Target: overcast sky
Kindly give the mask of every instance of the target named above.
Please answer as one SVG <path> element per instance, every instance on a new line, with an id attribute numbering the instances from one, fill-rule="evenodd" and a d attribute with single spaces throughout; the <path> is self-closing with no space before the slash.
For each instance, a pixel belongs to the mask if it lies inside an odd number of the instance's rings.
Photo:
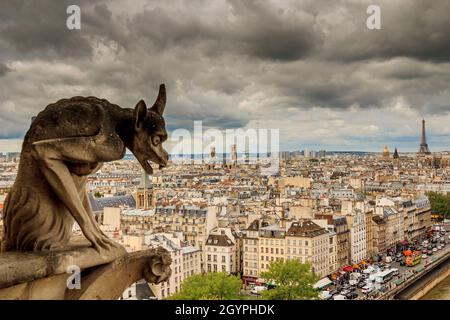
<path id="1" fill-rule="evenodd" d="M 61 98 L 77 95 L 94 95 L 125 107 L 133 107 L 141 97 L 151 105 L 160 82 L 166 83 L 168 95 L 166 118 L 168 129 L 191 128 L 194 120 L 203 120 L 204 128 L 280 128 L 281 149 L 288 150 L 316 149 L 381 151 L 384 145 L 404 151 L 417 151 L 422 117 L 427 120 L 428 140 L 431 151 L 450 150 L 450 0 L 404 0 L 388 1 L 342 0 L 204 1 L 194 0 L 136 1 L 93 1 L 19 0 L 0 1 L 0 151 L 14 151 L 30 124 L 30 119 L 47 105 Z M 370 30 L 366 28 L 367 8 L 369 4 L 380 4 L 382 30 Z M 79 4 L 81 8 L 81 30 L 67 30 L 66 24 L 68 4 Z"/>

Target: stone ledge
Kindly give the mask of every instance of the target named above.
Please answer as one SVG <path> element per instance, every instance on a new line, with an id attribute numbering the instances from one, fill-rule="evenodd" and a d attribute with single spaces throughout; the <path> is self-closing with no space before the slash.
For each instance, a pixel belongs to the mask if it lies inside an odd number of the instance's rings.
<path id="1" fill-rule="evenodd" d="M 6 288 L 18 284 L 65 273 L 70 265 L 77 265 L 81 270 L 92 267 L 109 263 L 126 254 L 125 249 L 113 249 L 100 254 L 91 247 L 89 247 L 82 243 L 74 243 L 59 251 L 45 252 L 15 252 L 13 251 L 0 253 L 0 288 Z"/>
<path id="2" fill-rule="evenodd" d="M 0 288 L 0 300 L 83 300 L 115 300 L 119 298 L 124 290 L 134 282 L 144 279 L 149 283 L 157 284 L 169 279 L 171 272 L 171 258 L 169 252 L 161 247 L 123 254 L 121 250 L 114 255 L 102 256 L 89 247 L 83 247 L 51 253 L 29 253 L 9 252 L 0 254 L 0 272 L 4 287 Z M 80 288 L 69 288 L 66 283 L 70 275 L 66 273 L 66 267 L 76 263 L 83 271 L 79 280 Z"/>

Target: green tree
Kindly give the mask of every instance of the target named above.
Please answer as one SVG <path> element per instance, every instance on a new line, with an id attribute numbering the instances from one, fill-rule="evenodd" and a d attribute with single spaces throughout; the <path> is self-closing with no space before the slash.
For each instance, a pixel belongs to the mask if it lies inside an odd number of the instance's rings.
<path id="1" fill-rule="evenodd" d="M 428 192 L 427 195 L 431 205 L 431 209 L 433 214 L 441 215 L 444 218 L 450 218 L 450 194 L 443 194 L 435 192 Z"/>
<path id="2" fill-rule="evenodd" d="M 95 193 L 94 191 L 94 195 L 93 193 L 94 197 L 98 198 L 103 197 L 103 194 L 99 193 L 101 192 L 96 191 Z"/>
<path id="3" fill-rule="evenodd" d="M 228 275 L 222 272 L 220 273 L 215 273 L 197 274 L 189 277 L 183 281 L 181 290 L 170 298 L 174 300 L 223 300 L 242 299 L 241 290 L 242 283 L 240 278 L 237 276 Z"/>
<path id="4" fill-rule="evenodd" d="M 262 291 L 262 298 L 269 300 L 309 300 L 318 298 L 319 292 L 312 287 L 320 279 L 311 271 L 311 267 L 310 263 L 301 263 L 296 260 L 289 260 L 285 261 L 277 261 L 271 263 L 267 272 L 263 272 L 261 275 L 265 280 L 274 284 L 276 288 Z"/>

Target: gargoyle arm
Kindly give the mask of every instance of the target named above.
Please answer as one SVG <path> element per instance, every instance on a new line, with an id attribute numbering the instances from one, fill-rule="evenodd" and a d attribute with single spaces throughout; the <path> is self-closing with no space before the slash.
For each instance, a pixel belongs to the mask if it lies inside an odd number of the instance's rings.
<path id="1" fill-rule="evenodd" d="M 113 141 L 116 137 L 112 135 L 107 137 L 103 136 L 85 137 L 75 137 L 44 140 L 33 143 L 32 154 L 39 165 L 47 181 L 55 193 L 64 204 L 77 222 L 86 237 L 99 252 L 102 248 L 107 249 L 115 244 L 104 235 L 99 228 L 93 216 L 87 211 L 65 162 L 96 164 L 99 162 L 110 161 L 120 157 L 123 147 L 121 140 L 117 137 L 118 141 Z M 112 141 L 113 145 L 106 143 L 107 140 Z"/>

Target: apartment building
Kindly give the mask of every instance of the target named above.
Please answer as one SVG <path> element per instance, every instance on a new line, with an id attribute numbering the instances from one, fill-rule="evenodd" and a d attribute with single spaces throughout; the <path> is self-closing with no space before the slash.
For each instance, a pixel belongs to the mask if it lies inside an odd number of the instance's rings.
<path id="1" fill-rule="evenodd" d="M 373 240 L 372 238 L 373 246 L 373 254 L 377 254 L 385 252 L 387 248 L 386 243 L 386 221 L 382 216 L 378 215 L 374 215 L 372 218 L 372 230 Z"/>
<path id="2" fill-rule="evenodd" d="M 259 250 L 259 274 L 269 270 L 270 263 L 274 261 L 285 261 L 285 244 L 286 228 L 281 227 L 277 224 L 273 224 L 259 228 L 259 239 L 258 244 Z"/>
<path id="3" fill-rule="evenodd" d="M 376 213 L 384 218 L 386 222 L 386 247 L 391 248 L 395 246 L 399 242 L 403 240 L 404 230 L 403 224 L 404 220 L 403 215 L 403 210 L 400 211 L 394 207 L 376 207 Z"/>
<path id="4" fill-rule="evenodd" d="M 295 259 L 303 263 L 310 262 L 312 267 L 313 272 L 320 276 L 325 276 L 333 272 L 336 268 L 336 234 L 322 227 L 310 220 L 303 220 L 305 221 L 293 222 L 287 231 L 285 241 L 286 239 L 286 259 Z"/>
<path id="5" fill-rule="evenodd" d="M 162 233 L 158 234 L 147 234 L 144 241 L 147 246 L 153 248 L 162 247 L 167 250 L 170 254 L 172 261 L 171 267 L 172 271 L 170 278 L 166 281 L 159 284 L 150 284 L 150 288 L 155 296 L 158 300 L 164 299 L 178 292 L 181 288 L 181 283 L 184 279 L 183 266 L 183 255 L 181 246 L 175 242 L 179 242 L 179 237 L 175 234 Z"/>
<path id="6" fill-rule="evenodd" d="M 181 247 L 182 255 L 182 263 L 183 261 L 182 270 L 182 279 L 183 281 L 187 278 L 193 275 L 198 274 L 202 272 L 201 266 L 202 256 L 202 252 L 199 248 L 191 246 Z"/>
<path id="7" fill-rule="evenodd" d="M 228 274 L 235 274 L 239 272 L 238 267 L 238 258 L 239 260 L 238 246 L 236 236 L 230 228 L 216 228 L 211 231 L 206 241 L 204 253 L 205 257 L 204 259 L 206 268 L 206 272 L 224 272 Z"/>
<path id="8" fill-rule="evenodd" d="M 350 233 L 350 259 L 351 263 L 358 263 L 363 260 L 367 257 L 366 247 L 367 243 L 366 238 L 366 213 L 358 209 L 354 209 L 350 214 L 346 215 L 347 223 L 349 227 Z"/>
<path id="9" fill-rule="evenodd" d="M 370 257 L 374 254 L 373 245 L 373 238 L 372 219 L 373 215 L 374 215 L 372 210 L 369 210 L 365 212 L 365 221 L 366 225 L 365 229 L 366 235 L 366 257 Z"/>
<path id="10" fill-rule="evenodd" d="M 204 207 L 183 205 L 179 206 L 173 205 L 169 206 L 157 206 L 151 220 L 152 220 L 153 228 L 161 228 L 167 232 L 183 232 L 184 240 L 188 242 L 189 244 L 197 247 L 201 250 L 203 250 L 207 235 L 210 230 L 217 226 L 217 206 Z"/>
<path id="11" fill-rule="evenodd" d="M 259 233 L 260 221 L 257 219 L 250 223 L 248 227 L 243 231 L 243 246 L 242 254 L 243 260 L 242 267 L 242 278 L 245 285 L 252 283 L 254 283 L 259 276 Z"/>
<path id="12" fill-rule="evenodd" d="M 338 216 L 334 215 L 333 220 L 334 230 L 336 234 L 336 242 L 337 248 L 336 264 L 338 268 L 348 265 L 350 262 L 350 246 L 349 248 L 350 240 L 350 231 L 348 227 L 347 220 L 344 216 Z"/>

